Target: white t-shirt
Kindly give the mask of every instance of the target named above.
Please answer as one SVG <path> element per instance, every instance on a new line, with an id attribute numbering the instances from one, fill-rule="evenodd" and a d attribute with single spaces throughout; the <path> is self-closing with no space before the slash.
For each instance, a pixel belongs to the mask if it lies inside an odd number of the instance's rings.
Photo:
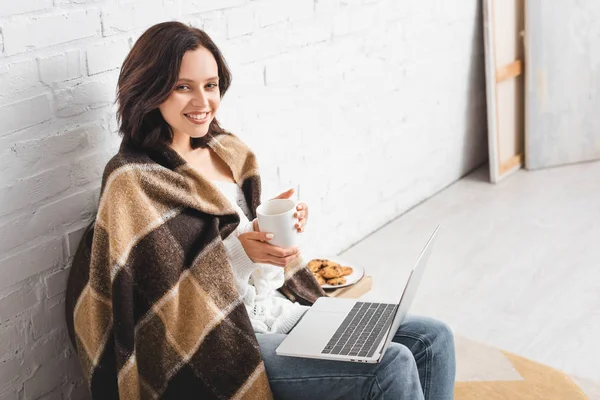
<path id="1" fill-rule="evenodd" d="M 292 302 L 277 290 L 283 286 L 284 280 L 284 268 L 267 264 L 254 263 L 247 255 L 238 238 L 240 234 L 253 231 L 253 224 L 247 217 L 250 213 L 241 188 L 235 183 L 219 181 L 211 181 L 230 202 L 233 207 L 240 217 L 240 223 L 234 232 L 224 240 L 228 260 L 235 278 L 238 291 L 242 297 L 251 321 L 255 333 L 288 333 L 309 307 Z"/>

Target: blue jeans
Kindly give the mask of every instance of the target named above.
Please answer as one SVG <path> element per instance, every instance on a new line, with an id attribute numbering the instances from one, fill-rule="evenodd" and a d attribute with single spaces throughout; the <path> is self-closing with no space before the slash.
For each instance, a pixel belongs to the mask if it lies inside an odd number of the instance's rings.
<path id="1" fill-rule="evenodd" d="M 276 355 L 275 350 L 287 335 L 281 334 L 257 334 L 270 385 L 276 399 L 287 400 L 369 399 L 412 400 L 422 399 L 433 400 L 454 399 L 455 355 L 453 335 L 449 327 L 443 323 L 430 318 L 409 315 L 402 324 L 394 337 L 381 362 L 377 364 L 356 363 L 281 356 Z"/>

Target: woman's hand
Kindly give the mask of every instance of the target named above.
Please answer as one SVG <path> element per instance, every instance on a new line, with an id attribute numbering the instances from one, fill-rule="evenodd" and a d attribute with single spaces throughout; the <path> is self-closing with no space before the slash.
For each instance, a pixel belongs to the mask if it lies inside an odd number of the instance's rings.
<path id="1" fill-rule="evenodd" d="M 267 242 L 274 237 L 274 234 L 262 232 L 247 232 L 239 235 L 238 239 L 242 245 L 246 253 L 251 260 L 256 263 L 260 263 L 271 264 L 277 266 L 284 267 L 295 260 L 298 256 L 299 252 L 299 248 L 295 247 L 289 248 L 283 248 L 272 245 Z"/>
<path id="2" fill-rule="evenodd" d="M 296 224 L 296 228 L 298 232 L 303 232 L 308 218 L 308 206 L 304 203 L 299 203 L 296 207 L 296 213 L 293 215 L 299 220 Z M 293 195 L 295 190 L 292 188 L 274 198 L 276 199 L 289 199 Z"/>

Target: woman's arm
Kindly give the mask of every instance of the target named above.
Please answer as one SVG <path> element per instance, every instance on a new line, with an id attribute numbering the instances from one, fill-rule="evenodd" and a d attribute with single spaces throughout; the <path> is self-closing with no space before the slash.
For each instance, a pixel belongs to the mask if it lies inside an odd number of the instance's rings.
<path id="1" fill-rule="evenodd" d="M 258 267 L 248 256 L 240 241 L 236 235 L 231 234 L 225 239 L 223 241 L 228 261 L 234 276 L 237 289 L 241 296 L 245 296 L 250 276 Z"/>

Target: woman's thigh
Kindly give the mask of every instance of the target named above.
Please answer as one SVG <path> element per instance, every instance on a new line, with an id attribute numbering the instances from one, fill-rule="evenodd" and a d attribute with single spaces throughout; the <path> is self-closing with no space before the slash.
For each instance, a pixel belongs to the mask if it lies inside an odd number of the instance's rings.
<path id="1" fill-rule="evenodd" d="M 324 400 L 331 399 L 370 399 L 387 398 L 412 400 L 423 398 L 415 360 L 409 349 L 399 343 L 392 343 L 381 362 L 377 364 L 358 363 L 280 356 L 274 352 L 287 335 L 280 334 L 257 334 L 270 385 L 276 399 L 287 400 L 314 399 Z"/>

